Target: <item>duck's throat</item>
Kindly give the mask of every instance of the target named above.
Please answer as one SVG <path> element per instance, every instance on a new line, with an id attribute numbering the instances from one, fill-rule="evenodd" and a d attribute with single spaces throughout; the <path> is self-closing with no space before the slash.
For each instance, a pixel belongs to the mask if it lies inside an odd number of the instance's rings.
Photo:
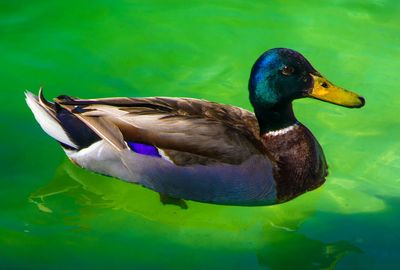
<path id="1" fill-rule="evenodd" d="M 259 123 L 260 129 L 261 134 L 282 130 L 290 127 L 299 122 L 295 118 L 291 103 L 285 103 L 283 104 L 277 104 L 273 106 L 269 106 L 257 107 L 255 109 L 255 113 Z"/>

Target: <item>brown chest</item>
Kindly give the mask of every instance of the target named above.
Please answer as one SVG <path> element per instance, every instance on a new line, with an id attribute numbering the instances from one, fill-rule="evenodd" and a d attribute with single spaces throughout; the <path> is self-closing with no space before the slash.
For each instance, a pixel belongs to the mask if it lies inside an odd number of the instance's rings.
<path id="1" fill-rule="evenodd" d="M 307 191 L 317 188 L 325 181 L 326 171 L 326 162 L 321 148 L 313 135 L 307 128 L 299 123 L 285 131 L 268 133 L 263 135 L 264 146 L 269 153 L 275 159 L 276 163 L 274 167 L 274 176 L 277 187 L 277 196 L 280 203 L 291 199 Z"/>

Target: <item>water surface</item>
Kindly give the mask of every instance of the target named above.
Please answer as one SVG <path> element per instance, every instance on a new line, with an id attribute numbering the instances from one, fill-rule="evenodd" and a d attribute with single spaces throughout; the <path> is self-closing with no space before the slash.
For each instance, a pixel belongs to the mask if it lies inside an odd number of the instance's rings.
<path id="1" fill-rule="evenodd" d="M 97 1 L 45 1 L 1 1 L 0 6 L 1 119 L 0 234 L 0 269 L 70 269 L 74 268 L 195 269 L 397 269 L 400 264 L 400 142 L 398 74 L 400 67 L 400 1 L 306 1 L 215 1 L 207 4 L 203 1 Z M 367 101 L 366 107 L 360 110 L 351 110 L 312 100 L 295 101 L 295 110 L 299 119 L 310 128 L 323 146 L 331 172 L 325 186 L 283 205 L 253 208 L 220 206 L 189 202 L 187 211 L 173 205 L 161 206 L 157 194 L 144 188 L 88 172 L 73 165 L 67 160 L 59 146 L 42 131 L 25 105 L 23 93 L 25 89 L 36 91 L 42 83 L 49 98 L 63 93 L 84 98 L 118 96 L 183 96 L 207 99 L 251 109 L 248 99 L 247 82 L 250 69 L 256 58 L 264 51 L 273 47 L 288 47 L 302 52 L 320 72 L 333 82 L 364 95 Z"/>

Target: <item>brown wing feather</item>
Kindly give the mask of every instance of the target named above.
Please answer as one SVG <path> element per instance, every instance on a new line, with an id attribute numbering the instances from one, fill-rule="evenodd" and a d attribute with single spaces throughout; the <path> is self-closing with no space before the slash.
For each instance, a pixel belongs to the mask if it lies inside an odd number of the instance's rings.
<path id="1" fill-rule="evenodd" d="M 114 147 L 118 150 L 126 149 L 126 144 L 124 141 L 123 136 L 119 128 L 105 117 L 95 117 L 85 116 L 84 114 L 74 113 L 74 107 L 70 105 L 63 105 L 63 108 L 67 109 L 67 110 L 75 115 L 90 128 L 98 135 L 103 139 L 107 141 Z"/>
<path id="2" fill-rule="evenodd" d="M 251 112 L 235 107 L 196 99 L 178 98 L 116 98 L 83 100 L 66 97 L 55 100 L 62 106 L 78 108 L 80 110 L 71 110 L 75 114 L 88 119 L 94 118 L 104 119 L 118 127 L 125 140 L 152 144 L 162 149 L 177 165 L 204 164 L 219 162 L 234 164 L 239 164 L 254 154 L 263 154 L 263 146 L 259 139 L 259 132 L 257 120 Z"/>

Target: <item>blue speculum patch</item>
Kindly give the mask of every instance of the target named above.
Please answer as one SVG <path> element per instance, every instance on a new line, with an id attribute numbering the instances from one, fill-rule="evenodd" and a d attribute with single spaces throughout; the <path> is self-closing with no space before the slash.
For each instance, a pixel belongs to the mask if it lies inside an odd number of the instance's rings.
<path id="1" fill-rule="evenodd" d="M 128 145 L 131 150 L 139 154 L 157 157 L 161 157 L 161 155 L 159 153 L 157 148 L 151 145 L 134 142 L 127 142 Z"/>

